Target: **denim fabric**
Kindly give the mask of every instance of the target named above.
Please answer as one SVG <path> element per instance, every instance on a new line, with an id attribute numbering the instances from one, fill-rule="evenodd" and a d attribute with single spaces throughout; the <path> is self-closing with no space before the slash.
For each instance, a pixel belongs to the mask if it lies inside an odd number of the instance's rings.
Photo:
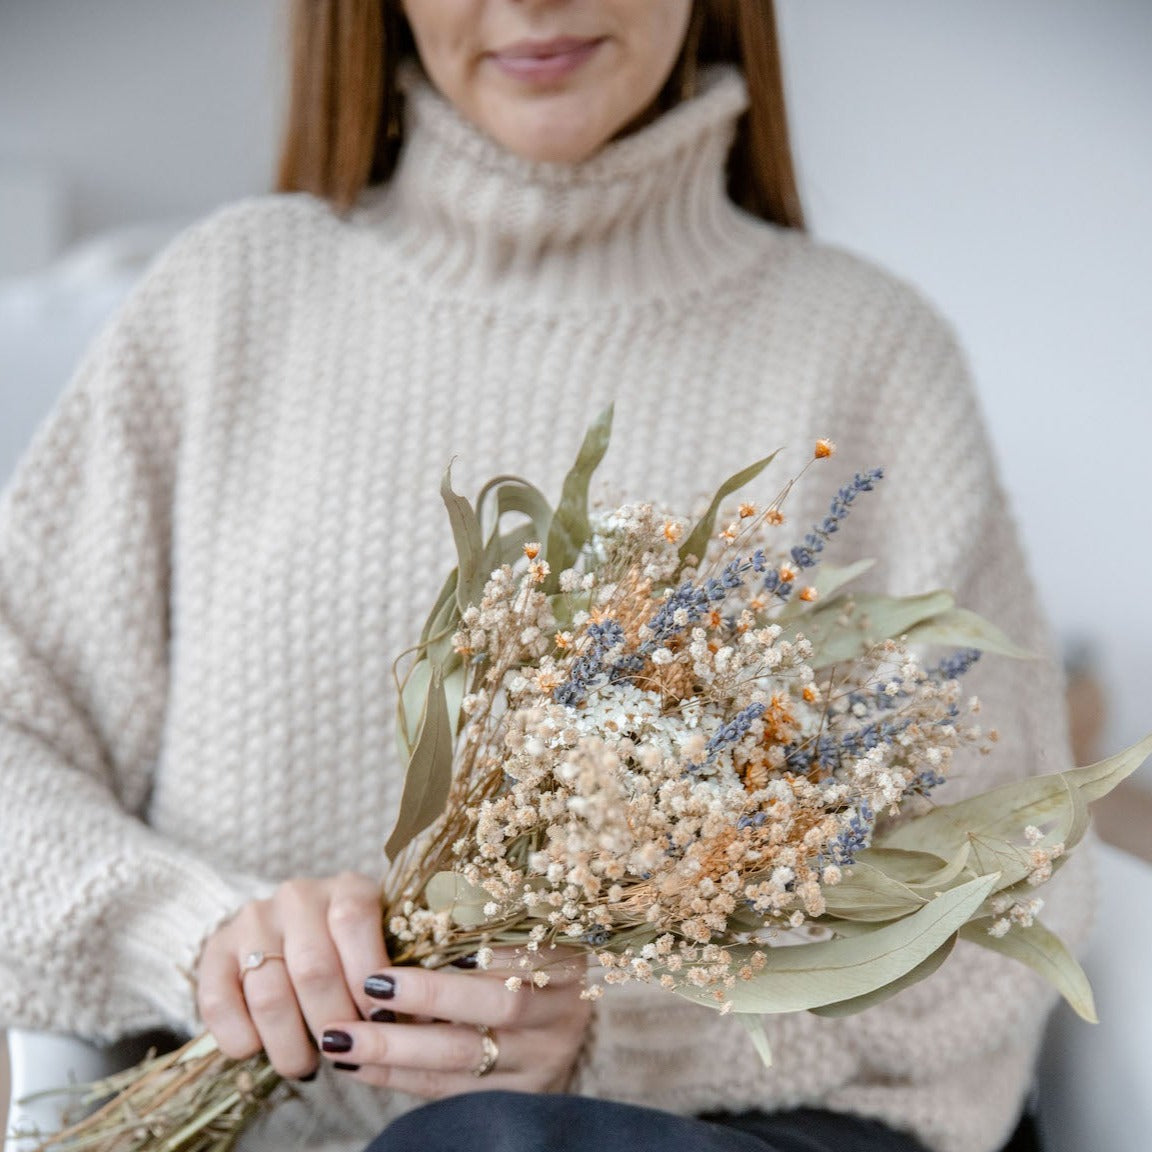
<path id="1" fill-rule="evenodd" d="M 751 1113 L 738 1116 L 718 1115 L 693 1118 L 610 1101 L 559 1095 L 537 1095 L 508 1092 L 476 1092 L 428 1104 L 399 1117 L 369 1147 L 368 1152 L 924 1152 L 916 1141 L 873 1121 L 816 1111 L 801 1111 L 774 1115 Z"/>

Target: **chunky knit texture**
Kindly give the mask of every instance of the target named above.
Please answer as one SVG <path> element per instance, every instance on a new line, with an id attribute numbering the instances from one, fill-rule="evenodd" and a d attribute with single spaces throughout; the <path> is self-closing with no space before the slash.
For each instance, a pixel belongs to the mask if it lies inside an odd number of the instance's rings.
<path id="1" fill-rule="evenodd" d="M 225 210 L 176 241 L 91 352 L 24 460 L 0 507 L 0 1023 L 108 1036 L 165 1022 L 196 1027 L 190 971 L 206 934 L 241 903 L 290 876 L 377 872 L 402 782 L 393 746 L 392 659 L 412 641 L 452 555 L 437 483 L 448 460 L 464 492 L 496 472 L 520 472 L 554 493 L 588 422 L 614 398 L 618 431 L 604 467 L 606 498 L 658 499 L 687 510 L 736 466 L 785 445 L 768 490 L 804 461 L 817 435 L 838 440 L 842 451 L 808 478 L 787 507 L 798 535 L 855 467 L 884 465 L 888 479 L 855 513 L 836 546 L 842 558 L 881 557 L 874 583 L 900 593 L 947 585 L 1027 646 L 1045 651 L 1048 643 L 1000 490 L 964 362 L 949 329 L 912 289 L 863 260 L 742 215 L 724 197 L 724 159 L 746 96 L 739 76 L 720 72 L 697 98 L 578 168 L 530 165 L 504 154 L 419 83 L 411 91 L 409 140 L 397 177 L 344 219 L 309 196 L 259 198 Z M 764 1071 L 736 1022 L 652 991 L 612 990 L 600 1006 L 579 1089 L 680 1111 L 816 1105 L 879 1116 L 942 1152 L 992 1152 L 1020 1109 L 1049 995 L 1027 970 L 963 945 L 935 977 L 865 1015 L 835 1022 L 802 1013 L 768 1020 L 777 1067 Z M 970 679 L 1002 737 L 996 755 L 962 764 L 950 789 L 955 797 L 1012 777 L 1066 767 L 1059 685 L 1053 664 L 985 660 Z M 355 1149 L 409 1102 L 328 1074 L 246 1139 L 244 1148 Z M 1084 928 L 1082 880 L 1069 868 L 1047 919 L 1074 942 Z"/>

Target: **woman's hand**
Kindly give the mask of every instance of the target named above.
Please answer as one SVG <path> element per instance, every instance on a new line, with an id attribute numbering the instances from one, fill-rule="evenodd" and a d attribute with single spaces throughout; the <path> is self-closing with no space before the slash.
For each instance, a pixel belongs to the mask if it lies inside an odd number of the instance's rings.
<path id="1" fill-rule="evenodd" d="M 379 886 L 366 876 L 348 873 L 330 879 L 289 881 L 266 900 L 250 902 L 206 941 L 198 969 L 198 1003 L 202 1017 L 225 1055 L 241 1060 L 264 1049 L 277 1072 L 288 1079 L 311 1079 L 319 1064 L 318 1046 L 341 1071 L 364 1082 L 430 1098 L 486 1088 L 560 1092 L 567 1086 L 584 1038 L 591 1006 L 580 998 L 586 967 L 581 953 L 544 949 L 534 958 L 549 980 L 540 988 L 513 962 L 511 953 L 497 954 L 491 972 L 389 967 L 381 923 Z M 481 1080 L 476 1075 L 495 1045 L 496 1059 Z M 511 991 L 504 983 L 513 975 L 525 977 L 522 987 Z"/>
<path id="2" fill-rule="evenodd" d="M 436 1098 L 483 1089 L 502 1089 L 529 1092 L 559 1092 L 567 1089 L 587 1028 L 592 1005 L 581 997 L 586 971 L 585 957 L 571 949 L 544 949 L 533 957 L 535 970 L 548 973 L 548 982 L 541 988 L 515 963 L 512 951 L 498 952 L 490 971 L 428 970 L 416 967 L 391 968 L 371 976 L 365 988 L 377 1004 L 368 1021 L 353 1020 L 329 1025 L 321 1038 L 326 1057 L 343 1066 L 352 1063 L 359 1066 L 352 1078 L 426 1098 Z M 413 1017 L 431 1022 L 402 1022 Z"/>
<path id="3" fill-rule="evenodd" d="M 364 991 L 364 980 L 388 963 L 382 928 L 379 885 L 364 875 L 347 873 L 328 879 L 295 879 L 280 886 L 270 899 L 250 902 L 211 936 L 205 944 L 197 970 L 198 1004 L 201 1015 L 224 1054 L 238 1060 L 264 1049 L 277 1073 L 289 1079 L 308 1079 L 317 1069 L 319 1039 L 331 1021 L 366 1017 L 378 1006 Z"/>

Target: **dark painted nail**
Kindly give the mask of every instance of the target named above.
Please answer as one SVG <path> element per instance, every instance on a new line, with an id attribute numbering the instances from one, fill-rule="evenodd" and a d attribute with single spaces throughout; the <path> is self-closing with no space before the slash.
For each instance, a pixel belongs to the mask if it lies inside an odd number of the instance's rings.
<path id="1" fill-rule="evenodd" d="M 308 1074 L 298 1078 L 299 1082 L 310 1082 L 315 1081 L 318 1075 L 318 1069 L 315 1069 Z"/>
<path id="2" fill-rule="evenodd" d="M 360 1065 L 340 1062 L 333 1062 L 333 1066 L 336 1070 L 351 1072 L 355 1072 L 360 1070 Z"/>
<path id="3" fill-rule="evenodd" d="M 451 961 L 451 966 L 461 969 L 471 970 L 478 968 L 478 958 L 476 953 L 463 956 Z"/>
<path id="4" fill-rule="evenodd" d="M 367 995 L 377 999 L 390 999 L 394 997 L 396 990 L 396 981 L 391 977 L 384 975 L 372 975 L 365 980 L 364 989 Z"/>
<path id="5" fill-rule="evenodd" d="M 328 1030 L 323 1033 L 321 1044 L 323 1051 L 327 1053 L 345 1053 L 351 1051 L 353 1044 L 352 1038 L 348 1033 L 338 1030 Z"/>
<path id="6" fill-rule="evenodd" d="M 369 1018 L 371 1022 L 384 1023 L 395 1023 L 397 1019 L 396 1013 L 389 1009 L 381 1008 L 372 1012 Z"/>

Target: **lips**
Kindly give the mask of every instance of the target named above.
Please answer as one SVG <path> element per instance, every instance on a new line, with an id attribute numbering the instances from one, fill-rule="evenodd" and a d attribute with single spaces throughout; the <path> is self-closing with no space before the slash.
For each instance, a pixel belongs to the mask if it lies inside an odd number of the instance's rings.
<path id="1" fill-rule="evenodd" d="M 595 55 L 603 41 L 601 37 L 559 37 L 545 40 L 522 40 L 489 53 L 491 61 L 505 73 L 517 78 L 529 80 L 548 80 L 562 78 L 577 70 Z"/>

